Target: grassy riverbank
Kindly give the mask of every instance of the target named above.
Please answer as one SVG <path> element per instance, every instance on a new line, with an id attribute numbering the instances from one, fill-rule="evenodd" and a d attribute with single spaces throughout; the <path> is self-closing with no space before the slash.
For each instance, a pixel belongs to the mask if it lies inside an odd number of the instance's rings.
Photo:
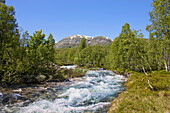
<path id="1" fill-rule="evenodd" d="M 112 105 L 109 110 L 108 113 L 169 113 L 170 111 L 170 73 L 168 73 L 164 71 L 156 71 L 153 73 L 149 73 L 149 77 L 151 84 L 154 88 L 154 92 L 153 90 L 152 92 L 147 83 L 147 76 L 142 73 L 135 73 L 135 72 L 129 77 L 127 82 L 124 85 L 128 87 L 127 91 L 122 92 L 119 96 L 119 97 L 115 99 L 112 103 Z"/>

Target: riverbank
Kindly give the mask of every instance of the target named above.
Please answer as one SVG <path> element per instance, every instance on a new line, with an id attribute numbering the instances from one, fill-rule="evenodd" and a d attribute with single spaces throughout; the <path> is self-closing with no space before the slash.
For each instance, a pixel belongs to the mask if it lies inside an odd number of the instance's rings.
<path id="1" fill-rule="evenodd" d="M 148 73 L 149 77 L 152 87 L 153 85 L 154 91 L 151 91 L 150 87 L 148 86 L 147 79 L 146 75 L 145 75 L 142 73 L 137 73 L 135 72 L 130 76 L 125 84 L 126 87 L 128 87 L 128 90 L 121 93 L 118 97 L 119 98 L 114 99 L 108 113 L 133 113 L 169 113 L 170 111 L 170 73 L 163 71 L 156 71 L 153 73 Z"/>
<path id="2" fill-rule="evenodd" d="M 48 91 L 56 92 L 53 87 L 57 87 L 57 90 L 61 89 L 63 86 L 71 84 L 72 82 L 76 80 L 80 77 L 80 78 L 84 76 L 87 70 L 83 69 L 77 68 L 74 66 L 66 66 L 58 69 L 54 75 L 41 75 L 34 78 L 26 79 L 28 80 L 19 84 L 15 84 L 11 85 L 0 86 L 0 106 L 3 104 L 11 104 L 22 102 L 26 102 L 24 101 L 29 100 L 28 103 L 38 100 L 39 97 L 43 98 L 47 97 Z M 49 95 L 50 100 L 51 99 L 55 99 L 57 97 L 54 95 Z"/>

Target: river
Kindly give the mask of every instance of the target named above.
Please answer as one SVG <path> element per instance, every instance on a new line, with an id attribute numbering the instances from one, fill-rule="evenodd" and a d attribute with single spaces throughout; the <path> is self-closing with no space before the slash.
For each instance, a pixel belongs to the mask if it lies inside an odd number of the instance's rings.
<path id="1" fill-rule="evenodd" d="M 124 76 L 115 74 L 111 71 L 103 70 L 100 70 L 96 71 L 87 71 L 85 76 L 80 78 L 76 78 L 70 79 L 71 83 L 64 85 L 59 91 L 57 86 L 52 88 L 56 91 L 52 92 L 47 92 L 47 95 L 55 95 L 55 99 L 49 99 L 50 97 L 48 96 L 44 98 L 40 98 L 28 104 L 24 104 L 24 102 L 15 104 L 16 105 L 6 105 L 0 108 L 2 108 L 0 112 L 6 112 L 27 113 L 103 113 L 107 112 L 107 111 L 111 104 L 111 101 L 118 96 L 118 94 L 124 90 L 125 89 L 123 85 L 125 81 L 125 80 Z"/>

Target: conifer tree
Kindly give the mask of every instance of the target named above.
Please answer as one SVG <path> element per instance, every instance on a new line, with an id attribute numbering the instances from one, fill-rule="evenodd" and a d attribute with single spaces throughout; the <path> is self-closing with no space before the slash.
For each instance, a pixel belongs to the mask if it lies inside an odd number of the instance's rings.
<path id="1" fill-rule="evenodd" d="M 86 39 L 84 38 L 83 37 L 80 41 L 78 48 L 78 51 L 81 52 L 86 46 Z"/>
<path id="2" fill-rule="evenodd" d="M 49 55 L 48 60 L 50 62 L 54 62 L 54 57 L 55 51 L 54 47 L 55 45 L 55 41 L 51 33 L 48 37 L 46 44 L 47 44 L 48 52 L 48 57 Z M 46 52 L 47 52 L 47 51 L 46 50 Z"/>
<path id="3" fill-rule="evenodd" d="M 20 51 L 17 51 L 20 44 L 19 43 L 19 32 L 17 28 L 18 24 L 17 26 L 16 20 L 14 16 L 15 16 L 15 12 L 13 7 L 5 5 L 5 0 L 1 0 L 0 3 L 0 80 L 2 80 L 1 84 L 2 83 L 10 83 L 18 81 L 16 80 L 17 76 L 15 76 L 19 73 L 19 69 L 17 65 L 18 64 L 20 64 L 20 61 L 16 58 L 18 58 L 18 52 Z"/>
<path id="4" fill-rule="evenodd" d="M 45 39 L 43 38 L 45 38 L 45 34 L 42 34 L 42 30 L 38 31 L 37 30 L 34 34 L 33 32 L 33 36 L 30 36 L 30 39 L 28 43 L 28 49 L 27 54 L 30 62 L 30 66 L 32 69 L 33 74 L 37 74 L 38 72 L 38 67 L 40 64 L 42 60 L 42 58 L 41 59 L 39 58 L 44 56 L 41 56 L 43 55 L 39 53 L 42 53 L 42 48 L 45 43 Z"/>
<path id="5" fill-rule="evenodd" d="M 77 48 L 77 52 L 75 57 L 74 62 L 79 65 L 82 65 L 82 56 L 81 52 L 86 46 L 86 40 L 87 39 L 83 38 L 80 40 L 79 46 Z"/>

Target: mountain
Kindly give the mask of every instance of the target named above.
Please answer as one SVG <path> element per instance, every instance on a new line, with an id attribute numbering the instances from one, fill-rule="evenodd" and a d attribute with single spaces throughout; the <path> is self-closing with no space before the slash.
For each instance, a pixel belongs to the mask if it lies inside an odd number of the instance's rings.
<path id="1" fill-rule="evenodd" d="M 58 42 L 56 44 L 56 48 L 69 48 L 78 46 L 81 39 L 84 38 L 86 39 L 86 43 L 87 45 L 91 45 L 91 46 L 99 44 L 100 45 L 106 45 L 112 42 L 111 40 L 106 37 L 102 36 L 93 37 L 89 36 L 77 35 L 71 35 L 73 36 L 69 36 L 65 38 L 64 38 Z"/>

